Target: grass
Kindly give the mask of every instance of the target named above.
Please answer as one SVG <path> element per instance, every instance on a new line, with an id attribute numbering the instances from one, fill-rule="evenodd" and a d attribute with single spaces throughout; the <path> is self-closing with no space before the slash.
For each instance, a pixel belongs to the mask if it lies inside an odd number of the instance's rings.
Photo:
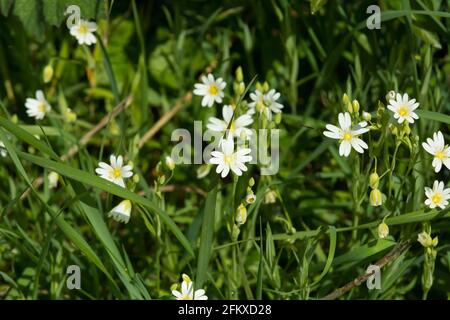
<path id="1" fill-rule="evenodd" d="M 447 167 L 435 174 L 431 157 L 420 144 L 439 129 L 449 141 L 450 4 L 445 1 L 418 0 L 379 1 L 381 30 L 369 30 L 366 26 L 368 1 L 223 1 L 219 4 L 209 1 L 71 1 L 80 6 L 82 17 L 97 21 L 96 45 L 79 45 L 65 25 L 65 0 L 56 0 L 54 9 L 38 0 L 30 6 L 23 2 L 0 1 L 0 138 L 8 155 L 0 158 L 0 299 L 173 299 L 171 291 L 184 273 L 190 275 L 196 289 L 205 289 L 208 299 L 447 299 L 450 295 L 449 209 L 429 209 L 425 204 L 424 186 L 432 186 L 434 180 L 450 181 Z M 282 113 L 271 121 L 264 118 L 254 122 L 254 128 L 280 128 L 278 173 L 262 176 L 260 165 L 253 165 L 240 177 L 231 174 L 223 180 L 212 167 L 209 174 L 199 179 L 200 164 L 177 164 L 173 172 L 164 162 L 177 142 L 170 141 L 174 129 L 184 128 L 194 135 L 194 121 L 203 121 L 203 131 L 210 116 L 221 117 L 221 106 L 201 108 L 201 98 L 193 94 L 194 86 L 208 72 L 228 83 L 225 101 L 237 104 L 234 120 L 240 115 L 253 91 L 266 83 L 281 94 Z M 359 101 L 360 111 L 351 114 L 360 120 L 363 111 L 371 113 L 371 131 L 362 136 L 369 146 L 363 155 L 352 152 L 348 158 L 339 155 L 339 143 L 322 135 L 327 123 L 337 124 L 338 113 L 348 111 L 343 94 Z M 124 189 L 94 173 L 99 161 L 108 161 L 110 154 L 120 154 L 133 163 L 134 175 Z M 385 97 L 391 90 L 408 94 L 419 102 L 418 119 L 408 127 L 396 124 Z M 41 122 L 27 116 L 24 102 L 42 89 L 53 110 Z M 131 200 L 133 207 L 128 224 L 115 222 L 108 214 L 123 198 Z M 369 177 L 375 170 L 381 177 L 378 188 L 385 195 L 382 206 L 371 206 Z M 365 284 L 368 265 L 381 265 L 381 290 L 369 290 Z M 240 226 L 235 221 L 236 210 L 244 200 L 251 182 L 256 201 L 246 206 L 247 220 Z M 66 285 L 69 265 L 81 267 L 81 290 L 69 290 Z M 424 248 L 416 239 L 423 230 L 440 240 L 434 248 Z M 376 229 L 383 220 L 389 227 L 389 235 L 381 240 Z M 58 187 L 53 189 L 47 175 L 54 171 L 60 175 Z M 246 87 L 240 91 L 237 68 L 241 66 Z M 44 81 L 43 72 L 47 65 L 54 71 L 50 80 Z M 76 119 L 66 117 L 69 109 L 76 113 Z M 360 286 L 345 286 L 357 278 Z"/>

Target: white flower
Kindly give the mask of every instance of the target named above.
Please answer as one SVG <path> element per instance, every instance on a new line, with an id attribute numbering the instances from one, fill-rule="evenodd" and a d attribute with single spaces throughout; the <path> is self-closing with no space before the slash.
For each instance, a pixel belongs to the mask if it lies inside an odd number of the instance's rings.
<path id="1" fill-rule="evenodd" d="M 234 111 L 231 105 L 224 105 L 222 109 L 222 115 L 224 120 L 214 117 L 210 117 L 207 126 L 209 130 L 220 133 L 225 133 L 229 126 L 230 133 L 235 137 L 240 137 L 243 132 L 245 137 L 249 137 L 252 135 L 252 131 L 246 127 L 254 122 L 249 114 L 245 114 L 238 117 L 232 120 Z M 231 125 L 229 124 L 231 120 Z"/>
<path id="2" fill-rule="evenodd" d="M 111 155 L 110 158 L 110 165 L 104 162 L 99 162 L 99 167 L 94 171 L 98 174 L 103 178 L 116 184 L 122 187 L 125 187 L 124 178 L 128 178 L 133 175 L 132 170 L 132 165 L 127 165 L 123 166 L 123 157 L 119 155 L 118 157 Z"/>
<path id="3" fill-rule="evenodd" d="M 208 300 L 208 298 L 205 294 L 205 290 L 201 289 L 199 289 L 194 292 L 194 285 L 193 283 L 187 275 L 183 274 L 183 281 L 181 284 L 181 292 L 177 290 L 172 290 L 173 297 L 174 296 L 175 296 L 177 300 Z"/>
<path id="4" fill-rule="evenodd" d="M 272 89 L 264 95 L 264 100 L 266 105 L 270 110 L 271 112 L 275 113 L 279 113 L 284 106 L 276 101 L 280 98 L 280 93 L 275 91 L 276 90 Z"/>
<path id="5" fill-rule="evenodd" d="M 241 176 L 243 171 L 248 170 L 244 163 L 251 161 L 252 159 L 251 155 L 248 154 L 252 151 L 248 148 L 241 148 L 234 152 L 234 142 L 232 136 L 228 135 L 227 139 L 222 139 L 219 145 L 220 145 L 221 151 L 214 151 L 211 153 L 212 157 L 210 160 L 210 163 L 218 165 L 216 169 L 216 173 L 221 173 L 222 178 L 226 177 L 231 169 L 236 175 Z"/>
<path id="6" fill-rule="evenodd" d="M 450 170 L 450 148 L 445 144 L 443 135 L 441 131 L 433 133 L 433 139 L 427 137 L 427 143 L 425 142 L 422 143 L 423 148 L 429 153 L 433 155 L 434 157 L 432 164 L 434 168 L 436 173 L 441 170 L 443 163 Z"/>
<path id="7" fill-rule="evenodd" d="M 352 127 L 351 118 L 349 112 L 344 113 L 339 113 L 338 117 L 340 128 L 330 124 L 327 124 L 326 127 L 329 131 L 324 131 L 323 134 L 328 137 L 334 139 L 340 140 L 339 154 L 342 156 L 348 157 L 351 151 L 351 148 L 360 153 L 363 153 L 366 148 L 367 150 L 368 146 L 364 141 L 356 137 L 359 135 L 369 131 L 369 129 L 364 127 L 368 124 L 365 121 L 361 122 L 357 125 Z"/>
<path id="8" fill-rule="evenodd" d="M 80 45 L 87 44 L 85 45 L 90 45 L 94 43 L 96 43 L 96 38 L 94 34 L 93 34 L 97 29 L 98 28 L 96 23 L 95 22 L 91 22 L 81 19 L 79 19 L 79 23 L 75 25 L 70 28 L 70 34 L 75 37 Z"/>
<path id="9" fill-rule="evenodd" d="M 450 188 L 448 188 L 444 189 L 444 182 L 435 180 L 433 185 L 433 189 L 429 188 L 430 187 L 425 187 L 425 194 L 428 199 L 425 200 L 425 205 L 429 206 L 432 209 L 439 207 L 444 210 L 447 205 L 448 205 L 448 201 L 446 200 L 450 199 Z"/>
<path id="10" fill-rule="evenodd" d="M 204 96 L 201 103 L 203 107 L 207 106 L 211 108 L 214 102 L 221 103 L 224 96 L 224 92 L 223 91 L 226 86 L 226 84 L 221 77 L 215 80 L 213 74 L 209 74 L 206 76 L 202 76 L 201 79 L 203 83 L 199 83 L 195 84 L 195 88 L 193 92 L 194 94 L 200 96 Z"/>
<path id="11" fill-rule="evenodd" d="M 37 89 L 36 94 L 36 99 L 32 98 L 27 98 L 26 101 L 25 105 L 27 109 L 26 111 L 29 117 L 33 117 L 38 120 L 42 120 L 45 116 L 51 109 L 50 105 L 46 100 L 42 91 Z"/>
<path id="12" fill-rule="evenodd" d="M 109 212 L 108 216 L 111 217 L 111 215 L 115 221 L 127 223 L 129 222 L 132 206 L 131 201 L 129 200 L 124 200 L 121 202 Z"/>
<path id="13" fill-rule="evenodd" d="M 248 104 L 249 108 L 250 108 L 248 114 L 252 115 L 256 112 L 259 112 L 260 114 L 264 113 L 264 114 L 268 120 L 272 120 L 272 113 L 280 113 L 283 105 L 277 102 L 281 94 L 272 89 L 265 94 L 256 89 L 254 93 L 250 93 L 250 97 L 252 102 Z"/>
<path id="14" fill-rule="evenodd" d="M 396 93 L 396 100 L 392 99 L 389 100 L 389 105 L 386 107 L 394 113 L 394 118 L 398 120 L 398 123 L 403 123 L 406 119 L 409 123 L 413 123 L 415 119 L 419 118 L 417 114 L 412 112 L 419 107 L 419 103 L 415 99 L 409 100 L 408 94 L 406 92 L 402 97 L 400 93 Z"/>
<path id="15" fill-rule="evenodd" d="M 7 151 L 3 142 L 1 140 L 0 143 L 0 156 L 5 157 L 7 156 Z"/>
<path id="16" fill-rule="evenodd" d="M 57 187 L 58 184 L 59 174 L 53 171 L 48 174 L 49 187 L 52 189 Z"/>

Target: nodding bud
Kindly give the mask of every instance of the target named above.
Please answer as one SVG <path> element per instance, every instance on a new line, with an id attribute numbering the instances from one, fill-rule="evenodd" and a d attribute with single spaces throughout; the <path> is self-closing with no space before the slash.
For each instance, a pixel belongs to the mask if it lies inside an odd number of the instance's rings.
<path id="1" fill-rule="evenodd" d="M 389 234 L 389 228 L 387 224 L 383 222 L 382 223 L 378 225 L 378 234 L 379 238 L 383 239 L 387 237 Z"/>
<path id="2" fill-rule="evenodd" d="M 253 177 L 252 176 L 249 180 L 248 185 L 251 187 L 253 187 L 255 183 L 255 181 Z"/>
<path id="3" fill-rule="evenodd" d="M 244 224 L 246 222 L 247 218 L 247 210 L 245 206 L 241 203 L 237 209 L 235 219 L 237 224 L 240 225 Z"/>
<path id="4" fill-rule="evenodd" d="M 377 189 L 379 185 L 379 175 L 375 172 L 369 176 L 369 184 L 372 189 Z"/>
<path id="5" fill-rule="evenodd" d="M 57 187 L 58 186 L 59 174 L 53 171 L 48 174 L 48 176 L 49 188 L 52 189 Z"/>
<path id="6" fill-rule="evenodd" d="M 420 242 L 422 246 L 423 246 L 426 248 L 431 248 L 437 246 L 438 242 L 438 237 L 436 236 L 433 240 L 431 237 L 427 232 L 423 231 L 422 233 L 418 234 L 418 242 Z"/>
<path id="7" fill-rule="evenodd" d="M 347 94 L 345 93 L 344 92 L 342 99 L 344 105 L 349 105 L 347 104 L 351 101 L 350 100 Z"/>
<path id="8" fill-rule="evenodd" d="M 276 198 L 277 196 L 275 191 L 270 189 L 265 193 L 264 202 L 265 204 L 274 203 L 276 202 Z"/>
<path id="9" fill-rule="evenodd" d="M 371 114 L 367 112 L 364 112 L 363 111 L 362 116 L 365 121 L 370 121 L 371 119 Z"/>
<path id="10" fill-rule="evenodd" d="M 247 204 L 253 204 L 255 202 L 256 198 L 255 194 L 253 192 L 250 188 L 248 188 L 247 193 L 245 200 Z"/>
<path id="11" fill-rule="evenodd" d="M 165 161 L 165 163 L 167 167 L 170 171 L 173 171 L 175 168 L 175 163 L 173 159 L 169 156 L 166 156 Z"/>
<path id="12" fill-rule="evenodd" d="M 51 81 L 53 77 L 54 71 L 54 70 L 51 64 L 48 64 L 43 70 L 43 79 L 44 83 L 47 83 Z"/>
<path id="13" fill-rule="evenodd" d="M 382 195 L 379 189 L 373 189 L 370 193 L 370 204 L 373 206 L 381 206 L 382 204 Z"/>
<path id="14" fill-rule="evenodd" d="M 356 113 L 358 113 L 360 109 L 360 106 L 358 101 L 357 100 L 353 100 L 352 104 L 353 108 L 353 111 Z"/>
<path id="15" fill-rule="evenodd" d="M 389 100 L 394 99 L 395 99 L 396 94 L 395 91 L 391 90 L 391 92 L 390 90 L 386 96 L 386 99 L 389 103 Z"/>
<path id="16" fill-rule="evenodd" d="M 138 174 L 134 174 L 132 180 L 133 178 L 133 182 L 137 184 L 139 183 L 140 179 L 139 175 Z"/>
<path id="17" fill-rule="evenodd" d="M 241 66 L 239 66 L 236 70 L 235 74 L 236 78 L 237 83 L 238 82 L 242 82 L 244 80 L 243 76 L 243 72 Z"/>

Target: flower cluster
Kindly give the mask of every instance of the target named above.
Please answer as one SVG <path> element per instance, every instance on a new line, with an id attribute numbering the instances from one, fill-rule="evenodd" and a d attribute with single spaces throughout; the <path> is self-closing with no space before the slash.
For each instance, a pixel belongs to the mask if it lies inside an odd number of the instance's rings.
<path id="1" fill-rule="evenodd" d="M 280 114 L 283 107 L 278 101 L 280 94 L 273 89 L 270 89 L 267 83 L 263 84 L 257 83 L 255 92 L 250 93 L 251 103 L 242 98 L 246 90 L 243 80 L 242 69 L 239 67 L 236 71 L 236 80 L 233 87 L 234 91 L 234 96 L 229 97 L 225 95 L 226 82 L 221 78 L 216 78 L 211 74 L 201 77 L 202 83 L 195 84 L 194 94 L 202 97 L 201 104 L 204 107 L 212 107 L 215 103 L 220 104 L 225 100 L 229 103 L 222 106 L 222 118 L 211 116 L 208 121 L 207 127 L 211 132 L 218 135 L 219 139 L 216 150 L 212 151 L 209 163 L 216 165 L 216 172 L 223 178 L 227 177 L 231 171 L 237 176 L 241 176 L 243 172 L 247 171 L 246 163 L 252 161 L 251 149 L 247 147 L 247 143 L 252 135 L 252 131 L 250 127 L 254 122 L 254 115 L 259 115 L 259 119 L 264 118 L 264 122 L 267 126 L 267 121 L 272 121 L 273 113 Z M 209 173 L 209 167 L 205 166 L 197 176 L 202 177 Z"/>

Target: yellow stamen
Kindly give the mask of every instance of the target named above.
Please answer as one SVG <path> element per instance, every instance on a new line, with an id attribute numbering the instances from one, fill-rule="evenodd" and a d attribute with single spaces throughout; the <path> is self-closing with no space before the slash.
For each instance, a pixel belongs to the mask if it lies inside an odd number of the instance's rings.
<path id="1" fill-rule="evenodd" d="M 44 102 L 40 102 L 38 106 L 38 108 L 39 112 L 44 113 L 46 112 L 46 104 Z"/>
<path id="2" fill-rule="evenodd" d="M 435 204 L 437 204 L 441 202 L 442 198 L 442 194 L 440 193 L 435 193 L 432 197 L 431 201 Z"/>
<path id="3" fill-rule="evenodd" d="M 182 300 L 193 300 L 191 296 L 187 295 L 183 295 L 181 299 Z"/>
<path id="4" fill-rule="evenodd" d="M 441 160 L 443 160 L 445 156 L 445 155 L 442 151 L 438 151 L 435 155 L 435 157 Z"/>
<path id="5" fill-rule="evenodd" d="M 80 25 L 78 29 L 79 32 L 83 34 L 85 34 L 89 32 L 87 26 L 85 25 Z"/>
<path id="6" fill-rule="evenodd" d="M 343 139 L 344 140 L 349 141 L 353 138 L 352 137 L 351 133 L 348 132 L 344 134 Z"/>
<path id="7" fill-rule="evenodd" d="M 115 178 L 117 178 L 121 177 L 121 175 L 122 173 L 120 168 L 113 168 L 112 172 L 112 176 Z"/>
<path id="8" fill-rule="evenodd" d="M 229 164 L 228 165 L 232 162 L 232 156 L 226 155 L 225 157 L 224 155 L 224 160 L 225 164 Z"/>
<path id="9" fill-rule="evenodd" d="M 408 115 L 409 111 L 407 107 L 406 106 L 402 106 L 398 108 L 398 114 L 403 117 L 406 117 L 404 116 Z"/>
<path id="10" fill-rule="evenodd" d="M 215 85 L 210 85 L 208 89 L 208 93 L 212 95 L 217 95 L 218 91 L 219 91 L 217 86 Z"/>

